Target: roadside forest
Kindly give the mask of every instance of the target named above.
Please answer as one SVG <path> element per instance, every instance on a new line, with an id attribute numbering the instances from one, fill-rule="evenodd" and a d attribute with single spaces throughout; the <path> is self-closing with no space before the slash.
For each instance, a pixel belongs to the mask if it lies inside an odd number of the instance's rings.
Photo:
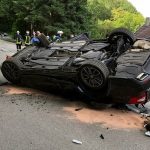
<path id="1" fill-rule="evenodd" d="M 20 30 L 23 35 L 27 29 L 31 31 L 35 30 L 39 30 L 47 34 L 55 34 L 58 30 L 62 30 L 65 34 L 66 37 L 71 34 L 78 34 L 84 32 L 88 32 L 92 38 L 100 38 L 105 36 L 109 32 L 113 29 L 117 27 L 125 27 L 130 29 L 135 32 L 144 22 L 144 17 L 126 0 L 0 0 L 0 32 L 7 32 L 13 34 L 17 31 L 15 30 Z"/>

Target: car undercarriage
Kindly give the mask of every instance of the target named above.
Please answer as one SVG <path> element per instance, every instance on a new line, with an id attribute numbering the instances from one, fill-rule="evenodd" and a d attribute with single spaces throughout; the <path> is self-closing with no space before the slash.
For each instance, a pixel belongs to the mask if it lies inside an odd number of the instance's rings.
<path id="1" fill-rule="evenodd" d="M 111 102 L 126 103 L 145 103 L 149 98 L 150 76 L 149 57 L 150 53 L 149 49 L 140 48 L 140 52 L 136 51 L 137 47 L 133 47 L 135 40 L 134 35 L 126 29 L 119 28 L 111 32 L 108 38 L 100 40 L 91 40 L 87 38 L 85 34 L 80 35 L 68 41 L 60 43 L 52 43 L 46 47 L 32 46 L 27 47 L 22 50 L 6 60 L 3 64 L 1 70 L 6 79 L 15 84 L 24 83 L 30 80 L 30 84 L 34 84 L 38 86 L 44 85 L 50 87 L 54 86 L 56 87 L 76 89 L 81 93 L 82 93 L 90 99 L 92 99 L 107 103 Z"/>

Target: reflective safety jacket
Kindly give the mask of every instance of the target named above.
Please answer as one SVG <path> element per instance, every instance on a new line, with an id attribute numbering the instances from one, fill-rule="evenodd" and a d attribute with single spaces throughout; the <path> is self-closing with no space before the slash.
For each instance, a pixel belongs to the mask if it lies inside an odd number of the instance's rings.
<path id="1" fill-rule="evenodd" d="M 22 44 L 22 36 L 20 34 L 16 34 L 16 44 Z"/>
<path id="2" fill-rule="evenodd" d="M 31 38 L 29 35 L 26 35 L 25 38 L 25 45 L 30 45 L 31 43 L 30 44 Z"/>

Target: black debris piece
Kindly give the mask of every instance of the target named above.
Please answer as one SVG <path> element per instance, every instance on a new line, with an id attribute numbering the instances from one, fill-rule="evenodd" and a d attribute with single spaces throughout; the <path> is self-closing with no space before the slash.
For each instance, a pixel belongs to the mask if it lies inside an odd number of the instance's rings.
<path id="1" fill-rule="evenodd" d="M 83 109 L 84 108 L 76 108 L 75 111 L 79 111 Z"/>
<path id="2" fill-rule="evenodd" d="M 104 139 L 104 137 L 102 133 L 100 136 L 101 139 Z"/>
<path id="3" fill-rule="evenodd" d="M 147 131 L 150 131 L 150 120 L 146 120 L 145 122 L 144 120 L 144 126 Z"/>

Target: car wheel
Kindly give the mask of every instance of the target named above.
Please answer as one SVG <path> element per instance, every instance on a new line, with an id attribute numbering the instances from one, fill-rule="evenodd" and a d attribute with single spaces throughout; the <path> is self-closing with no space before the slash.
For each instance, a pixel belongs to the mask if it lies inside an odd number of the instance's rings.
<path id="1" fill-rule="evenodd" d="M 112 43 L 114 41 L 118 39 L 118 37 L 122 37 L 121 36 L 124 38 L 125 42 L 130 43 L 132 45 L 135 41 L 135 37 L 133 33 L 127 29 L 125 28 L 118 28 L 114 30 L 109 34 L 108 38 L 108 42 Z"/>
<path id="2" fill-rule="evenodd" d="M 108 39 L 109 44 L 110 42 L 111 48 L 113 51 L 118 51 L 116 52 L 120 55 L 121 54 L 130 48 L 131 48 L 131 47 L 135 41 L 135 38 L 133 33 L 127 29 L 123 28 L 118 28 L 116 29 L 110 33 L 109 37 L 108 38 Z"/>
<path id="3" fill-rule="evenodd" d="M 82 87 L 94 90 L 97 90 L 103 88 L 107 81 L 108 75 L 109 75 L 109 71 L 106 65 L 99 61 L 95 61 L 97 60 L 93 61 L 89 61 L 82 65 L 80 69 L 79 70 L 79 81 L 81 86 L 82 84 Z"/>
<path id="4" fill-rule="evenodd" d="M 3 62 L 1 69 L 2 73 L 7 80 L 13 83 L 15 83 L 15 84 L 20 82 L 20 71 L 17 65 L 13 62 L 9 61 L 4 61 L 6 62 Z"/>

